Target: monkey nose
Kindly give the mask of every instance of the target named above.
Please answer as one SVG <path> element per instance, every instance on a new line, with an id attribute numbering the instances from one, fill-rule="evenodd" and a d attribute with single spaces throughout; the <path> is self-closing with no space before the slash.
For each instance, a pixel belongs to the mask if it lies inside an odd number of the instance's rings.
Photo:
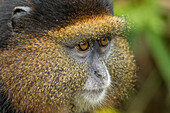
<path id="1" fill-rule="evenodd" d="M 96 70 L 95 69 L 94 73 L 96 77 L 100 78 L 104 78 L 108 75 L 107 74 L 103 69 L 98 70 L 100 69 Z"/>
<path id="2" fill-rule="evenodd" d="M 103 77 L 102 76 L 101 74 L 98 73 L 100 72 L 94 71 L 94 74 L 99 78 Z"/>

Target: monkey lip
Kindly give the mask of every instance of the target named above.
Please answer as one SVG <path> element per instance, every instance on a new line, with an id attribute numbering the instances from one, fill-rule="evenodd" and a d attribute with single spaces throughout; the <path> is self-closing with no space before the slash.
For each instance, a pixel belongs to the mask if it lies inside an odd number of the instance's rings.
<path id="1" fill-rule="evenodd" d="M 101 93 L 106 89 L 104 88 L 102 89 L 95 89 L 89 90 L 85 89 L 84 91 L 86 92 L 97 93 Z"/>
<path id="2" fill-rule="evenodd" d="M 101 93 L 106 89 L 99 89 L 97 90 L 92 90 L 92 92 L 98 94 L 96 93 Z"/>

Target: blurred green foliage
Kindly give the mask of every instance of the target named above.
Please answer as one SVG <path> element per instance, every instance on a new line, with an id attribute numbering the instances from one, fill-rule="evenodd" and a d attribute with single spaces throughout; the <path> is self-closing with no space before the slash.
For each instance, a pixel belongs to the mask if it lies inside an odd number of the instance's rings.
<path id="1" fill-rule="evenodd" d="M 166 23 L 163 20 L 160 13 L 161 13 L 161 9 L 157 0 L 133 0 L 133 2 L 128 2 L 125 7 L 124 4 L 120 5 L 122 4 L 115 5 L 115 9 L 115 11 L 116 15 L 120 15 L 124 14 L 128 15 L 131 21 L 134 21 L 135 27 L 136 29 L 134 33 L 136 33 L 136 35 L 134 36 L 137 36 L 137 34 L 145 34 L 145 38 L 149 45 L 154 55 L 160 70 L 169 88 L 170 88 L 170 61 L 169 52 L 163 39 L 163 35 L 165 26 Z M 137 38 L 136 37 L 132 37 L 135 38 Z M 119 10 L 116 10 L 117 9 L 119 9 Z M 121 11 L 120 9 L 122 9 Z"/>

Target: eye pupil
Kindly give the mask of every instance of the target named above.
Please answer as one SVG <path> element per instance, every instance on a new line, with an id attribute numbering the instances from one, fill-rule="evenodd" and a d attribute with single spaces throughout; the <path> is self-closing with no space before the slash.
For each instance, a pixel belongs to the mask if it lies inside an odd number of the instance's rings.
<path id="1" fill-rule="evenodd" d="M 101 38 L 100 43 L 100 45 L 104 47 L 105 46 L 107 45 L 109 41 L 107 37 L 103 37 L 105 38 Z"/>
<path id="2" fill-rule="evenodd" d="M 80 42 L 77 46 L 78 49 L 82 51 L 84 51 L 88 49 L 89 47 L 89 43 L 86 41 L 82 42 Z"/>

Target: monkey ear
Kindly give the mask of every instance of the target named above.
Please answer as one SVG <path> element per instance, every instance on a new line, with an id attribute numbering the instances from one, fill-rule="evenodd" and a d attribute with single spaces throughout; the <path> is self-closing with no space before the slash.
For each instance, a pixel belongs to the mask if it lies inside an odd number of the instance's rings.
<path id="1" fill-rule="evenodd" d="M 14 8 L 12 13 L 11 24 L 13 29 L 22 27 L 23 29 L 24 25 L 23 27 L 24 23 L 24 20 L 26 16 L 31 14 L 32 10 L 30 7 L 26 6 L 18 6 Z"/>

